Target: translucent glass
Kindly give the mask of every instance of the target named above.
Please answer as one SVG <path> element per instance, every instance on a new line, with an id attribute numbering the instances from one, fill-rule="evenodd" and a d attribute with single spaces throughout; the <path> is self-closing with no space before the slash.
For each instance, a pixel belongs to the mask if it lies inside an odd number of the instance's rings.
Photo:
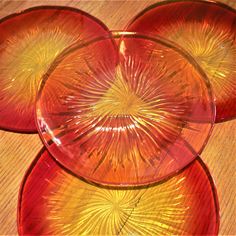
<path id="1" fill-rule="evenodd" d="M 43 141 L 50 152 L 60 163 L 77 175 L 92 181 L 107 185 L 143 185 L 161 180 L 186 166 L 200 153 L 210 134 L 214 120 L 214 106 L 209 86 L 204 73 L 192 59 L 166 40 L 149 38 L 130 32 L 116 33 L 112 34 L 117 44 L 117 47 L 109 45 L 110 37 L 90 41 L 83 46 L 73 47 L 56 59 L 46 75 L 41 85 L 36 104 L 38 129 Z"/>
<path id="2" fill-rule="evenodd" d="M 190 53 L 203 69 L 208 76 L 214 92 L 216 103 L 216 122 L 228 120 L 236 117 L 236 43 L 235 39 L 236 35 L 236 11 L 228 6 L 221 3 L 216 3 L 212 1 L 200 1 L 196 0 L 178 1 L 175 0 L 158 3 L 142 11 L 139 15 L 134 18 L 127 28 L 127 30 L 133 31 L 154 36 L 160 35 L 178 44 Z"/>
<path id="3" fill-rule="evenodd" d="M 77 9 L 66 7 L 51 7 L 37 7 L 29 9 L 19 13 L 8 16 L 0 21 L 0 46 L 1 50 L 0 57 L 0 110 L 1 114 L 0 123 L 1 128 L 14 131 L 27 132 L 37 132 L 34 119 L 34 106 L 37 89 L 40 80 L 58 54 L 73 43 L 81 43 L 88 38 L 108 35 L 109 33 L 106 27 L 99 21 L 93 17 Z"/>
<path id="4" fill-rule="evenodd" d="M 65 171 L 50 155 L 47 151 L 42 151 L 32 165 L 27 173 L 23 182 L 19 198 L 18 213 L 18 230 L 20 235 L 214 235 L 218 233 L 219 221 L 219 213 L 217 196 L 212 179 L 206 167 L 199 159 L 195 161 L 187 168 L 183 172 L 164 182 L 144 188 L 136 188 L 120 189 L 99 187 L 85 182 Z"/>

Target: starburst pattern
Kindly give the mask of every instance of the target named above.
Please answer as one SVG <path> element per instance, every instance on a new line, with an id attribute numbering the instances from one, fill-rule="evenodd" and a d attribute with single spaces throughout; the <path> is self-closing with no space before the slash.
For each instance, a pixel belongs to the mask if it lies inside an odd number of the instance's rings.
<path id="1" fill-rule="evenodd" d="M 198 161 L 196 161 L 180 174 L 163 183 L 145 188 L 114 189 L 110 188 L 102 188 L 87 183 L 68 173 L 59 166 L 52 158 L 46 150 L 39 155 L 37 160 L 31 167 L 24 181 L 20 196 L 18 224 L 20 235 L 30 234 L 39 235 L 131 235 L 212 235 L 217 233 L 219 217 L 218 213 L 217 198 L 212 180 L 204 165 Z"/>
<path id="2" fill-rule="evenodd" d="M 75 43 L 82 43 L 89 39 L 107 35 L 109 34 L 107 29 L 103 25 L 84 13 L 75 9 L 60 7 L 56 8 L 50 7 L 43 7 L 30 9 L 8 18 L 0 23 L 1 52 L 0 59 L 0 106 L 1 118 L 0 125 L 2 128 L 19 131 L 36 131 L 34 119 L 34 103 L 39 83 L 42 77 L 47 71 L 54 59 L 66 48 Z M 84 26 L 86 23 L 86 29 Z"/>
<path id="3" fill-rule="evenodd" d="M 178 1 L 172 4 L 166 3 L 162 3 L 145 10 L 128 26 L 128 30 L 154 35 L 160 35 L 178 44 L 191 54 L 208 75 L 216 99 L 217 113 L 216 121 L 218 122 L 234 118 L 236 115 L 236 62 L 236 51 L 235 34 L 236 28 L 235 24 L 236 16 L 236 12 L 232 9 L 221 4 L 209 2 L 195 1 Z"/>
<path id="4" fill-rule="evenodd" d="M 107 39 L 95 42 L 82 48 L 76 49 L 61 59 L 57 65 L 45 80 L 41 88 L 37 103 L 38 124 L 43 138 L 51 153 L 64 165 L 78 175 L 99 183 L 115 185 L 141 185 L 162 179 L 185 166 L 194 159 L 204 144 L 212 127 L 213 113 L 212 99 L 202 73 L 197 70 L 186 58 L 174 50 L 157 42 L 139 37 L 124 38 L 121 41 L 119 53 L 119 62 L 117 62 L 116 51 L 101 51 L 100 47 L 106 43 Z M 95 59 L 101 54 L 101 62 Z"/>

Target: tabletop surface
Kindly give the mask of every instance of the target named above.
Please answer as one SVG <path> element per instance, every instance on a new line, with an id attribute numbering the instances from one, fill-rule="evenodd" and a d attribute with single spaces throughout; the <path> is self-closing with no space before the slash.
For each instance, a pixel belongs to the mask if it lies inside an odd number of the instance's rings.
<path id="1" fill-rule="evenodd" d="M 0 235 L 17 235 L 17 229 L 16 219 L 17 215 L 17 206 L 18 194 L 21 182 L 25 172 L 43 145 L 42 144 L 37 134 L 20 134 L 4 131 L 0 131 Z M 235 172 L 236 160 L 235 156 L 236 152 L 236 120 L 215 125 L 213 132 L 208 143 L 201 156 L 203 160 L 209 168 L 216 185 L 219 199 L 220 209 L 220 235 L 236 235 L 236 179 Z M 141 1 L 125 0 L 121 1 L 117 0 L 99 0 L 89 1 L 85 0 L 77 1 L 70 0 L 64 1 L 56 1 L 46 0 L 40 1 L 36 0 L 26 1 L 10 1 L 0 0 L 0 16 L 1 18 L 15 12 L 20 11 L 29 7 L 43 5 L 66 5 L 75 7 L 83 10 L 93 15 L 104 22 L 109 28 L 118 30 L 123 28 L 132 17 L 146 7 L 158 1 L 154 0 Z M 221 0 L 229 5 L 236 8 L 236 0 Z"/>

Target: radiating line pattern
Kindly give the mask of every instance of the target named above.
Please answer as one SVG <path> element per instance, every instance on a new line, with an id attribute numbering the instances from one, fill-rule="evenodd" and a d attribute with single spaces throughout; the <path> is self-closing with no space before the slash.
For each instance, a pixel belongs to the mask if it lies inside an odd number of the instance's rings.
<path id="1" fill-rule="evenodd" d="M 0 127 L 6 129 L 25 132 L 36 132 L 36 128 L 34 120 L 34 103 L 39 83 L 42 77 L 47 71 L 54 59 L 67 47 L 76 42 L 81 43 L 89 39 L 107 35 L 109 34 L 105 26 L 94 18 L 81 11 L 72 8 L 62 7 L 36 7 L 8 17 L 0 21 L 0 46 L 1 50 L 0 59 L 0 110 L 1 114 Z"/>
<path id="2" fill-rule="evenodd" d="M 236 27 L 235 23 L 236 19 L 236 12 L 225 5 L 206 1 L 180 1 L 172 3 L 160 3 L 148 8 L 138 15 L 128 27 L 128 30 L 135 31 L 145 34 L 156 35 L 162 36 L 178 44 L 191 54 L 207 74 L 211 83 L 215 97 L 217 111 L 216 118 L 216 122 L 220 122 L 226 120 L 236 117 L 236 46 L 235 37 Z"/>
<path id="3" fill-rule="evenodd" d="M 163 183 L 139 189 L 140 188 L 119 189 L 98 187 L 94 185 L 87 183 L 68 173 L 57 164 L 47 151 L 43 151 L 38 157 L 28 172 L 24 180 L 21 191 L 19 201 L 18 228 L 20 235 L 131 235 L 215 235 L 218 231 L 219 216 L 217 198 L 213 182 L 204 164 L 199 161 L 195 161 L 186 169 L 181 173 Z"/>
<path id="4" fill-rule="evenodd" d="M 39 130 L 44 141 L 53 156 L 63 165 L 78 175 L 101 184 L 116 185 L 142 185 L 160 180 L 181 169 L 197 156 L 207 140 L 214 118 L 214 109 L 211 95 L 203 74 L 194 67 L 183 55 L 159 42 L 139 36 L 121 38 L 119 49 L 119 58 L 117 62 L 117 51 L 101 50 L 105 47 L 107 39 L 99 40 L 82 48 L 76 49 L 62 58 L 48 75 L 42 85 L 37 101 L 37 115 Z M 102 59 L 98 62 L 97 57 Z"/>

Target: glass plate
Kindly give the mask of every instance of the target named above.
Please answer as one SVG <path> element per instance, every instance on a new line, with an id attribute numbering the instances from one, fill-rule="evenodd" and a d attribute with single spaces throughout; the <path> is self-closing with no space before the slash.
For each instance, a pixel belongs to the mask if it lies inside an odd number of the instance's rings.
<path id="1" fill-rule="evenodd" d="M 236 11 L 228 6 L 221 3 L 217 3 L 213 1 L 185 0 L 169 1 L 161 2 L 151 6 L 144 10 L 137 16 L 133 19 L 127 28 L 130 31 L 136 31 L 140 33 L 154 36 L 159 35 L 174 42 L 182 47 L 189 52 L 204 70 L 208 76 L 215 95 L 216 105 L 216 122 L 225 121 L 236 117 L 236 43 L 235 39 L 236 35 Z"/>
<path id="2" fill-rule="evenodd" d="M 203 71 L 190 56 L 181 51 L 169 42 L 161 38 L 155 39 L 130 32 L 113 32 L 113 38 L 117 43 L 117 48 L 110 45 L 110 37 L 101 38 L 97 40 L 92 40 L 84 45 L 73 47 L 59 56 L 50 68 L 43 80 L 38 94 L 36 108 L 38 129 L 42 139 L 51 154 L 63 165 L 77 175 L 98 183 L 106 185 L 142 185 L 151 183 L 161 180 L 186 166 L 201 152 L 210 134 L 214 120 L 215 110 L 208 82 Z"/>
<path id="3" fill-rule="evenodd" d="M 46 150 L 42 150 L 29 169 L 23 181 L 22 187 L 20 192 L 18 210 L 18 231 L 20 235 L 215 235 L 218 233 L 219 221 L 219 213 L 217 196 L 213 181 L 206 167 L 199 158 L 191 164 L 180 173 L 167 181 L 144 188 L 134 188 L 120 189 L 100 187 L 86 182 L 72 175 L 62 168 L 50 155 Z"/>
<path id="4" fill-rule="evenodd" d="M 75 43 L 81 43 L 88 38 L 108 35 L 109 33 L 105 25 L 95 18 L 80 10 L 68 7 L 41 6 L 28 9 L 16 14 L 14 14 L 0 20 L 0 46 L 1 50 L 0 57 L 0 111 L 1 113 L 0 126 L 3 129 L 21 132 L 36 132 L 36 128 L 34 118 L 34 103 L 39 82 L 42 76 L 48 69 L 55 57 L 67 47 Z"/>

